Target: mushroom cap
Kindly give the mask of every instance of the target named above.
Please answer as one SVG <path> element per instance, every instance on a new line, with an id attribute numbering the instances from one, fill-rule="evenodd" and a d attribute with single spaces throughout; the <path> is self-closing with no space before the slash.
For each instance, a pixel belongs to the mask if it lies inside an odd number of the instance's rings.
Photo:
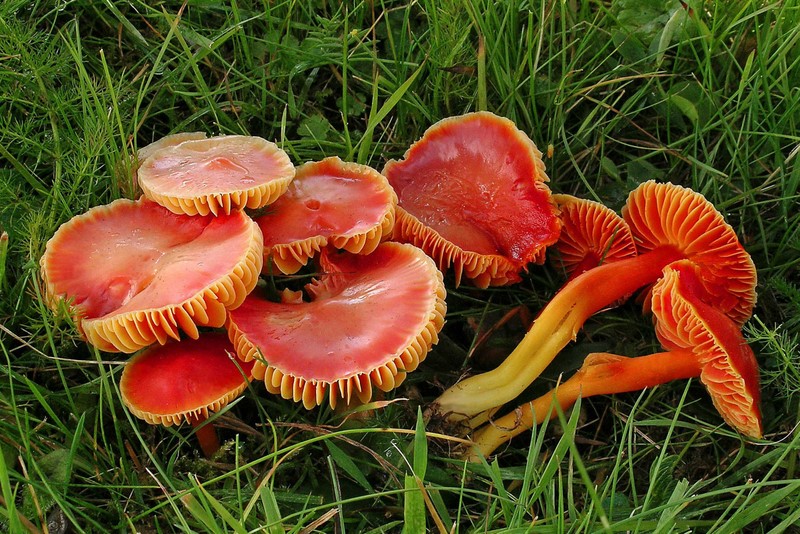
<path id="1" fill-rule="evenodd" d="M 509 284 L 520 280 L 520 272 L 531 262 L 543 262 L 545 248 L 557 240 L 560 228 L 557 211 L 551 200 L 541 153 L 530 139 L 508 119 L 486 112 L 477 112 L 442 120 L 430 127 L 419 141 L 411 146 L 401 161 L 389 161 L 383 172 L 398 195 L 398 209 L 393 239 L 415 244 L 436 260 L 442 271 L 453 266 L 457 285 L 463 274 L 479 287 Z"/>
<path id="2" fill-rule="evenodd" d="M 146 197 L 157 202 L 175 213 L 192 215 L 225 214 L 246 208 L 259 208 L 271 203 L 286 190 L 294 175 L 294 168 L 287 154 L 276 145 L 262 138 L 253 136 L 228 135 L 202 139 L 191 138 L 175 144 L 168 142 L 152 151 L 148 151 L 137 172 L 139 184 Z"/>
<path id="3" fill-rule="evenodd" d="M 255 286 L 262 266 L 262 237 L 259 227 L 241 211 L 218 217 L 196 217 L 177 215 L 146 199 L 135 201 L 120 199 L 109 204 L 93 208 L 63 224 L 47 244 L 40 264 L 48 302 L 54 309 L 61 300 L 69 301 L 79 329 L 90 343 L 105 351 L 133 352 L 156 342 L 163 344 L 170 338 L 179 339 L 180 329 L 194 339 L 198 336 L 197 326 L 221 327 L 224 323 L 227 309 L 237 307 Z"/>
<path id="4" fill-rule="evenodd" d="M 161 138 L 141 148 L 137 152 L 137 159 L 140 166 L 143 162 L 155 152 L 161 149 L 179 144 L 185 141 L 194 140 L 206 139 L 207 135 L 203 132 L 179 132 L 181 133 L 171 134 Z"/>
<path id="5" fill-rule="evenodd" d="M 388 242 L 380 244 L 371 255 L 329 254 L 326 248 L 320 258 L 323 276 L 305 287 L 312 300 L 305 303 L 292 293 L 282 302 L 272 302 L 252 293 L 239 309 L 230 312 L 227 325 L 230 337 L 240 358 L 246 361 L 257 360 L 252 371 L 256 378 L 263 378 L 268 391 L 302 402 L 307 409 L 322 403 L 328 390 L 330 406 L 335 406 L 340 398 L 349 403 L 353 395 L 367 403 L 371 397 L 373 386 L 386 392 L 402 382 L 406 373 L 414 370 L 438 340 L 446 309 L 442 275 L 432 260 L 419 249 L 410 245 Z"/>
<path id="6" fill-rule="evenodd" d="M 564 194 L 555 194 L 551 196 L 558 207 L 563 226 L 558 240 L 554 246 L 558 253 L 556 261 L 571 279 L 585 271 L 603 263 L 636 256 L 637 251 L 633 236 L 627 223 L 615 212 L 601 203 Z"/>
<path id="7" fill-rule="evenodd" d="M 287 191 L 270 206 L 268 213 L 255 219 L 264 234 L 265 270 L 269 267 L 268 259 L 284 274 L 294 274 L 327 244 L 353 253 L 368 254 L 390 235 L 395 218 L 396 195 L 385 177 L 370 167 L 354 163 L 346 163 L 337 157 L 330 157 L 318 162 L 309 162 L 297 168 L 295 176 Z"/>
<path id="8" fill-rule="evenodd" d="M 667 266 L 661 279 L 654 285 L 652 293 L 652 310 L 657 320 L 656 331 L 660 341 L 667 349 L 690 348 L 696 353 L 702 366 L 701 380 L 706 386 L 717 409 L 727 423 L 743 434 L 754 437 L 761 437 L 763 432 L 759 406 L 760 400 L 759 372 L 758 365 L 752 350 L 742 336 L 739 325 L 725 314 L 707 303 L 713 297 L 707 293 L 701 279 L 701 269 L 690 260 L 682 260 Z"/>
<path id="9" fill-rule="evenodd" d="M 725 222 L 722 216 L 706 198 L 692 190 L 669 183 L 659 183 L 649 181 L 642 184 L 630 193 L 622 214 L 633 232 L 640 253 L 662 247 L 673 247 L 698 266 L 700 280 L 705 290 L 714 300 L 714 307 L 724 312 L 740 325 L 750 317 L 756 301 L 755 287 L 757 274 L 752 260 L 739 241 L 732 227 Z"/>
<path id="10" fill-rule="evenodd" d="M 196 340 L 186 340 L 149 348 L 138 353 L 127 362 L 122 373 L 119 386 L 122 400 L 135 416 L 150 423 L 168 426 L 186 421 L 205 419 L 210 411 L 218 411 L 239 395 L 246 388 L 251 375 L 252 363 L 238 361 L 233 347 L 224 333 L 209 333 Z"/>

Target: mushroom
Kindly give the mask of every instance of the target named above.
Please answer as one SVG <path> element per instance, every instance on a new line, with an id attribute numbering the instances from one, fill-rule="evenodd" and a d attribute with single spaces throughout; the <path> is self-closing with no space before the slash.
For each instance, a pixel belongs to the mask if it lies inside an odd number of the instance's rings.
<path id="1" fill-rule="evenodd" d="M 294 168 L 287 154 L 273 143 L 259 137 L 234 135 L 212 137 L 207 139 L 196 139 L 187 134 L 188 139 L 178 138 L 166 141 L 153 149 L 145 148 L 145 157 L 137 171 L 139 184 L 146 197 L 164 206 L 174 213 L 191 215 L 226 214 L 246 208 L 259 208 L 271 203 L 285 191 L 294 176 Z"/>
<path id="2" fill-rule="evenodd" d="M 417 245 L 433 258 L 443 271 L 453 266 L 457 286 L 465 275 L 478 287 L 509 284 L 520 280 L 520 272 L 531 262 L 543 262 L 545 248 L 558 240 L 560 223 L 546 183 L 548 179 L 540 152 L 531 140 L 509 120 L 487 112 L 477 112 L 442 120 L 429 128 L 420 140 L 411 146 L 401 161 L 389 161 L 382 172 L 398 194 L 397 219 L 392 239 Z"/>
<path id="3" fill-rule="evenodd" d="M 195 428 L 195 434 L 206 457 L 211 457 L 221 447 L 214 426 L 206 422 L 210 412 L 217 412 L 244 391 L 251 376 L 252 362 L 238 362 L 233 347 L 224 333 L 209 333 L 196 340 L 187 340 L 149 348 L 138 353 L 125 364 L 119 384 L 121 399 L 133 415 L 153 425 L 160 424 L 166 426 L 188 422 Z"/>
<path id="4" fill-rule="evenodd" d="M 373 386 L 387 392 L 401 383 L 407 373 L 415 369 L 438 339 L 446 311 L 444 286 L 441 274 L 432 260 L 419 249 L 410 245 L 385 242 L 369 255 L 338 254 L 326 248 L 319 257 L 323 275 L 305 287 L 312 301 L 306 303 L 295 292 L 281 302 L 271 302 L 254 293 L 237 309 L 230 312 L 227 325 L 230 337 L 240 358 L 247 362 L 254 360 L 253 376 L 264 381 L 269 391 L 303 403 L 307 410 L 321 403 L 329 392 L 329 403 L 333 408 L 342 399 L 348 404 L 355 395 L 362 403 L 370 401 Z"/>
<path id="5" fill-rule="evenodd" d="M 221 327 L 224 323 L 227 309 L 237 307 L 255 286 L 262 266 L 262 237 L 258 226 L 241 211 L 218 217 L 195 217 L 175 214 L 146 199 L 135 201 L 120 199 L 107 205 L 95 207 L 63 224 L 48 242 L 41 260 L 41 270 L 48 304 L 55 309 L 62 300 L 69 303 L 79 331 L 91 344 L 104 351 L 134 352 L 155 342 L 163 344 L 170 338 L 179 339 L 181 330 L 194 339 L 198 337 L 198 326 Z"/>
<path id="6" fill-rule="evenodd" d="M 328 245 L 354 253 L 369 254 L 390 235 L 395 218 L 396 195 L 384 176 L 368 166 L 344 162 L 336 156 L 317 162 L 309 162 L 297 168 L 295 176 L 287 191 L 271 205 L 268 213 L 255 219 L 264 234 L 264 270 L 268 269 L 271 261 L 283 274 L 294 274 L 323 248 Z"/>
<path id="7" fill-rule="evenodd" d="M 569 343 L 590 316 L 640 288 L 653 283 L 660 277 L 665 266 L 680 259 L 688 258 L 698 267 L 701 285 L 714 300 L 713 305 L 741 325 L 751 313 L 755 302 L 756 271 L 749 255 L 739 242 L 732 228 L 724 222 L 722 215 L 701 195 L 683 187 L 649 181 L 632 190 L 622 214 L 630 226 L 641 252 L 638 256 L 598 266 L 583 273 L 566 284 L 541 312 L 522 341 L 499 367 L 456 383 L 439 397 L 428 411 L 446 414 L 452 421 L 464 421 L 483 411 L 503 404 L 515 398 L 543 371 L 561 349 Z"/>
<path id="8" fill-rule="evenodd" d="M 752 350 L 742 336 L 739 325 L 732 319 L 706 302 L 709 298 L 702 286 L 695 264 L 684 260 L 667 266 L 663 277 L 652 287 L 653 311 L 660 341 L 670 351 L 632 358 L 605 353 L 590 354 L 579 371 L 552 391 L 479 429 L 474 436 L 474 446 L 469 455 L 474 459 L 491 454 L 498 446 L 531 427 L 555 416 L 555 403 L 563 410 L 571 406 L 577 398 L 634 391 L 675 380 L 697 377 L 705 384 L 715 406 L 725 421 L 740 433 L 759 439 L 763 432 L 759 406 L 760 398 L 758 365 Z"/>
<path id="9" fill-rule="evenodd" d="M 554 247 L 557 252 L 555 256 L 560 267 L 568 276 L 568 281 L 599 264 L 637 256 L 636 245 L 629 226 L 618 214 L 601 203 L 564 194 L 553 194 L 552 198 L 559 210 L 562 223 L 562 228 L 559 238 Z"/>

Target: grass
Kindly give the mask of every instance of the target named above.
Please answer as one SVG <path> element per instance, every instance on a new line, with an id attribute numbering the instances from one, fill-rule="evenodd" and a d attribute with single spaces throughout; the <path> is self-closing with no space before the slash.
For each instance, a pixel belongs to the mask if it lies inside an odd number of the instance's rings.
<path id="1" fill-rule="evenodd" d="M 0 521 L 8 532 L 422 532 L 596 532 L 781 532 L 800 528 L 798 312 L 800 308 L 800 163 L 800 5 L 794 0 L 770 2 L 539 2 L 477 0 L 336 2 L 116 2 L 9 0 L 0 7 L 0 224 L 7 237 L 0 240 Z M 594 399 L 508 445 L 485 464 L 467 465 L 451 457 L 461 443 L 418 417 L 419 409 L 467 370 L 489 366 L 516 342 L 521 332 L 513 321 L 467 360 L 479 333 L 516 305 L 536 312 L 560 284 L 560 275 L 548 266 L 533 267 L 520 286 L 483 291 L 448 285 L 449 315 L 442 341 L 419 370 L 366 423 L 347 420 L 325 408 L 309 412 L 267 395 L 257 383 L 215 419 L 228 442 L 213 461 L 200 458 L 188 428 L 152 428 L 132 418 L 120 404 L 117 385 L 124 357 L 95 352 L 79 339 L 64 309 L 54 314 L 43 304 L 37 263 L 46 242 L 61 223 L 95 205 L 136 195 L 129 162 L 136 149 L 171 132 L 246 133 L 277 141 L 297 163 L 333 155 L 381 168 L 387 159 L 397 157 L 437 119 L 484 108 L 513 119 L 546 153 L 551 189 L 593 198 L 618 208 L 631 188 L 647 179 L 669 180 L 701 191 L 726 214 L 759 268 L 758 307 L 746 330 L 764 370 L 765 440 L 746 441 L 722 423 L 699 383 L 672 384 L 637 394 Z M 576 368 L 585 352 L 601 349 L 632 355 L 648 353 L 658 346 L 648 321 L 630 304 L 593 319 L 548 377 Z"/>

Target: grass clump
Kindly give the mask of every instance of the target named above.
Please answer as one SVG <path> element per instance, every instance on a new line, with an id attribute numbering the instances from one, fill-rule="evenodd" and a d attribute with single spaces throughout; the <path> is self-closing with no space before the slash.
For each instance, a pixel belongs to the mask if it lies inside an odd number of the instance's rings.
<path id="1" fill-rule="evenodd" d="M 0 8 L 0 229 L 0 387 L 0 520 L 10 532 L 176 532 L 419 532 L 423 529 L 452 532 L 627 531 L 781 532 L 800 527 L 797 338 L 799 232 L 800 8 L 795 1 L 770 4 L 629 0 L 610 3 L 465 1 L 289 2 L 93 2 L 4 2 Z M 724 212 L 759 267 L 759 305 L 747 331 L 764 370 L 765 440 L 748 443 L 723 425 L 698 383 L 670 385 L 637 394 L 587 400 L 564 416 L 511 443 L 488 462 L 470 466 L 451 458 L 462 442 L 417 419 L 418 410 L 467 369 L 493 365 L 489 351 L 467 358 L 480 333 L 517 305 L 535 314 L 560 284 L 559 272 L 533 267 L 520 286 L 483 291 L 450 286 L 448 322 L 441 343 L 391 402 L 383 402 L 368 425 L 359 425 L 325 409 L 310 412 L 268 396 L 257 383 L 214 419 L 228 443 L 214 460 L 200 459 L 187 429 L 144 427 L 121 407 L 117 385 L 123 359 L 91 350 L 78 337 L 66 313 L 53 313 L 43 304 L 37 264 L 47 240 L 61 223 L 93 206 L 137 195 L 129 167 L 136 148 L 179 130 L 259 135 L 279 143 L 297 164 L 333 155 L 383 168 L 441 117 L 484 108 L 514 120 L 546 152 L 551 189 L 597 199 L 617 208 L 634 185 L 649 179 L 669 180 L 699 190 Z M 586 352 L 602 349 L 635 356 L 657 348 L 651 327 L 632 304 L 591 321 L 550 377 L 575 369 Z M 515 344 L 522 328 L 511 323 L 490 341 L 497 355 Z"/>

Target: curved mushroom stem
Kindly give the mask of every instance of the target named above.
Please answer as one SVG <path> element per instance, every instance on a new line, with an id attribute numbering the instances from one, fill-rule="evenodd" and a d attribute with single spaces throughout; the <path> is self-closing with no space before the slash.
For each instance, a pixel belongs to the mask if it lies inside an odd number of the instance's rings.
<path id="1" fill-rule="evenodd" d="M 220 442 L 215 428 L 213 424 L 207 421 L 206 417 L 198 416 L 200 417 L 192 416 L 187 418 L 194 429 L 197 440 L 206 458 L 210 459 L 220 449 Z"/>
<path id="2" fill-rule="evenodd" d="M 558 353 L 572 340 L 588 318 L 612 303 L 657 280 L 665 266 L 684 256 L 675 247 L 662 246 L 636 257 L 605 264 L 585 272 L 566 284 L 542 311 L 522 341 L 500 366 L 488 372 L 473 376 L 456 384 L 442 394 L 429 410 L 447 415 L 451 421 L 462 422 L 483 411 L 503 404 L 514 399 L 545 369 Z"/>
<path id="3" fill-rule="evenodd" d="M 607 353 L 593 353 L 588 355 L 579 371 L 569 379 L 550 392 L 528 403 L 521 405 L 512 412 L 491 422 L 476 432 L 473 439 L 474 445 L 465 457 L 471 461 L 478 461 L 481 456 L 487 457 L 499 446 L 532 427 L 556 416 L 556 404 L 564 411 L 574 404 L 579 396 L 583 398 L 599 395 L 634 391 L 676 380 L 701 376 L 701 366 L 698 356 L 687 348 L 640 357 L 630 358 Z"/>

